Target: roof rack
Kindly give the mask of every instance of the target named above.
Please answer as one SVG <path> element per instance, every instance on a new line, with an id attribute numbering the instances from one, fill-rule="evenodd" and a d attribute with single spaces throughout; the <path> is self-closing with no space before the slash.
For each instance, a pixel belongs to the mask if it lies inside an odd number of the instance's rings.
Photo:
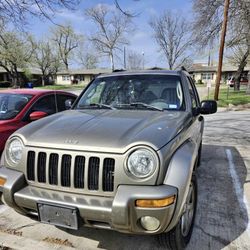
<path id="1" fill-rule="evenodd" d="M 148 69 L 150 70 L 164 70 L 164 69 L 156 66 L 154 67 Z"/>
<path id="2" fill-rule="evenodd" d="M 125 69 L 115 69 L 111 72 L 120 72 L 127 71 Z"/>
<path id="3" fill-rule="evenodd" d="M 186 71 L 187 73 L 187 69 L 183 66 L 181 66 L 181 70 Z"/>

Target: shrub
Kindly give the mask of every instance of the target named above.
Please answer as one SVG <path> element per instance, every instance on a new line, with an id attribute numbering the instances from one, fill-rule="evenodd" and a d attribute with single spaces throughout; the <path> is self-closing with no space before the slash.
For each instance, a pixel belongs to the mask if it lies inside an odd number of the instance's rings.
<path id="1" fill-rule="evenodd" d="M 0 88 L 9 88 L 11 86 L 11 82 L 7 81 L 0 81 Z"/>
<path id="2" fill-rule="evenodd" d="M 200 78 L 197 82 L 197 84 L 204 85 L 204 81 L 203 83 L 201 79 Z"/>

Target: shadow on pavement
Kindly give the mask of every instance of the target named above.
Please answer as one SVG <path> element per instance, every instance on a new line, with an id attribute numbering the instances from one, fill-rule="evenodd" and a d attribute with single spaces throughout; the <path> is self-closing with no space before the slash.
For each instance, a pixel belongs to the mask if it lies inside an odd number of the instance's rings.
<path id="1" fill-rule="evenodd" d="M 246 230 L 248 221 L 247 211 L 243 202 L 243 187 L 246 177 L 247 172 L 242 158 L 237 150 L 233 147 L 227 147 L 211 145 L 203 145 L 202 158 L 201 165 L 197 171 L 198 179 L 198 203 L 195 224 L 192 237 L 187 249 L 198 250 L 204 250 L 209 249 L 218 250 L 228 245 L 235 240 Z M 140 236 L 123 234 L 113 231 L 99 229 L 83 228 L 79 231 L 63 230 L 76 236 L 82 236 L 99 242 L 96 247 L 113 250 L 119 249 L 130 250 L 134 249 L 138 250 L 143 249 L 161 249 L 157 241 L 157 237 L 151 236 Z M 239 198 L 235 193 L 233 181 L 229 171 L 229 166 L 226 154 L 226 149 L 230 150 L 232 154 L 236 172 L 240 183 L 240 187 L 242 191 Z"/>
<path id="2" fill-rule="evenodd" d="M 241 156 L 235 147 L 229 147 L 210 145 L 203 145 L 202 162 L 200 167 L 197 172 L 198 176 L 198 203 L 194 231 L 188 249 L 209 249 L 218 250 L 228 245 L 235 240 L 246 230 L 248 222 L 248 217 L 247 210 L 243 202 L 243 188 L 247 174 L 247 169 Z M 229 169 L 229 162 L 226 154 L 226 150 L 230 150 L 233 157 L 233 162 L 235 167 L 235 171 L 238 177 L 241 194 L 236 195 L 233 181 Z"/>

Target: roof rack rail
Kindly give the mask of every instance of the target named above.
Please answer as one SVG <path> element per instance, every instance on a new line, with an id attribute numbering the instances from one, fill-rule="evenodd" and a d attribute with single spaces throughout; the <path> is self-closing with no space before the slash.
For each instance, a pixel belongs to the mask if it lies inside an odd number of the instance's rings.
<path id="1" fill-rule="evenodd" d="M 150 70 L 164 70 L 164 69 L 156 66 L 154 67 L 148 69 Z"/>
<path id="2" fill-rule="evenodd" d="M 115 69 L 111 72 L 120 72 L 127 71 L 125 69 Z"/>
<path id="3" fill-rule="evenodd" d="M 181 66 L 181 70 L 186 71 L 187 73 L 187 69 L 183 66 Z"/>

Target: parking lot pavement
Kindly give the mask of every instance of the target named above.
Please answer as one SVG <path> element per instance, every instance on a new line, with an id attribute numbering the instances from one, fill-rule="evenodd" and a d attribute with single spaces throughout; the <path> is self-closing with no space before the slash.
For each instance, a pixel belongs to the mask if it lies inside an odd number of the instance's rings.
<path id="1" fill-rule="evenodd" d="M 198 199 L 197 214 L 193 234 L 187 250 L 226 249 L 250 249 L 250 135 L 250 111 L 241 111 L 239 112 L 220 112 L 205 118 L 206 122 L 203 141 L 202 162 L 197 172 L 198 178 Z M 78 232 L 67 230 L 62 230 L 52 226 L 44 225 L 20 215 L 10 209 L 0 205 L 0 246 L 7 246 L 16 249 L 29 249 L 36 248 L 36 250 L 43 249 L 103 249 L 144 250 L 161 249 L 155 236 L 138 236 L 122 234 L 117 232 L 97 229 L 83 228 Z"/>

